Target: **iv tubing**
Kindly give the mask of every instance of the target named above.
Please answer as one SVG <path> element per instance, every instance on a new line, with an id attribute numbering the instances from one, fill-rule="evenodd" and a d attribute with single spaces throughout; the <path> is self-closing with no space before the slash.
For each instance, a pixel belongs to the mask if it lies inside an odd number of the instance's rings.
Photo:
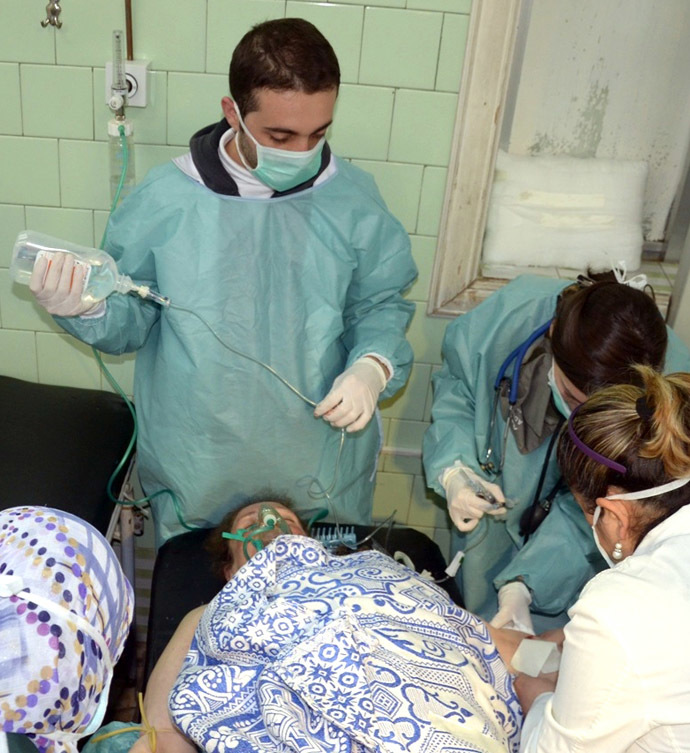
<path id="1" fill-rule="evenodd" d="M 134 447 L 138 433 L 138 423 L 134 407 L 105 365 L 98 350 L 94 346 L 92 349 L 102 371 L 113 388 L 124 400 L 132 416 L 134 426 L 132 436 L 122 459 L 109 478 L 107 486 L 107 493 L 110 500 L 116 504 L 137 506 L 165 493 L 169 494 L 172 500 L 176 516 L 181 526 L 188 530 L 195 530 L 195 527 L 189 525 L 183 519 L 178 498 L 171 489 L 163 489 L 137 500 L 131 501 L 121 501 L 114 496 L 112 488 L 115 479 L 127 461 Z M 228 350 L 264 368 L 307 404 L 314 407 L 318 404 L 306 396 L 269 365 L 227 344 L 204 318 L 195 311 L 173 304 L 166 298 L 168 307 L 187 313 L 195 317 L 205 325 L 216 340 Z M 340 464 L 345 438 L 345 430 L 343 427 L 340 431 L 340 442 L 334 470 L 333 480 L 326 490 L 318 479 L 313 476 L 307 493 L 311 499 L 325 499 L 332 502 L 330 495 L 335 488 L 338 479 Z M 124 125 L 118 127 L 123 153 L 122 172 L 109 213 L 109 217 L 117 206 L 127 173 L 129 154 Z M 330 506 L 335 519 L 336 530 L 340 532 L 341 527 L 335 507 L 332 503 Z M 99 248 L 104 249 L 107 233 L 107 222 Z M 319 493 L 311 489 L 316 483 L 320 488 Z"/>

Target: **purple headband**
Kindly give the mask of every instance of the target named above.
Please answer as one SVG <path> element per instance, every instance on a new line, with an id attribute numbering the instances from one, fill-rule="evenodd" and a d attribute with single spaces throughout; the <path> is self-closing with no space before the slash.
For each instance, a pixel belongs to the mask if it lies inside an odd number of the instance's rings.
<path id="1" fill-rule="evenodd" d="M 573 420 L 581 405 L 578 405 L 572 412 L 569 417 L 568 424 L 568 433 L 575 446 L 583 453 L 597 462 L 621 474 L 627 474 L 626 467 L 602 455 L 591 448 L 582 441 L 577 435 L 573 427 Z"/>

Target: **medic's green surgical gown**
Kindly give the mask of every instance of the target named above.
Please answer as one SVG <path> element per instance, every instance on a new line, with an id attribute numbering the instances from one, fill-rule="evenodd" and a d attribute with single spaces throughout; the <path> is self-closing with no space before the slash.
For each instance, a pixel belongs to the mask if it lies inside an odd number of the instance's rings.
<path id="1" fill-rule="evenodd" d="M 576 599 L 582 587 L 604 564 L 594 544 L 592 533 L 577 503 L 567 489 L 556 496 L 549 515 L 523 549 L 518 525 L 522 512 L 532 504 L 548 446 L 548 437 L 534 452 L 520 454 L 513 436 L 509 433 L 502 477 L 497 480 L 507 499 L 516 502 L 503 521 L 485 515 L 474 530 L 464 535 L 454 529 L 452 546 L 467 553 L 457 577 L 468 609 L 489 620 L 497 611 L 496 588 L 521 575 L 533 594 L 532 610 L 543 615 L 561 615 Z M 446 330 L 443 346 L 444 364 L 433 380 L 432 424 L 424 435 L 423 454 L 427 483 L 442 496 L 446 495 L 438 480 L 439 473 L 459 459 L 484 478 L 477 458 L 483 459 L 494 396 L 494 383 L 499 369 L 509 353 L 541 325 L 553 317 L 559 292 L 571 282 L 528 275 L 515 279 L 466 314 L 455 319 Z M 664 372 L 690 371 L 690 352 L 670 329 Z M 560 476 L 554 447 L 543 486 L 542 497 L 552 490 Z M 491 442 L 494 453 L 500 457 L 505 423 L 499 407 Z"/>
<path id="2" fill-rule="evenodd" d="M 400 295 L 417 277 L 406 231 L 387 209 L 370 175 L 336 158 L 337 172 L 315 187 L 283 197 L 257 199 L 220 195 L 188 177 L 171 163 L 154 169 L 113 215 L 108 228 L 106 249 L 117 261 L 120 272 L 169 296 L 173 304 L 195 312 L 213 327 L 215 335 L 195 316 L 172 307 L 164 310 L 133 295 L 110 295 L 103 318 L 58 318 L 59 323 L 78 338 L 110 354 L 137 350 L 134 393 L 139 423 L 138 466 L 145 493 L 171 488 L 180 500 L 178 511 L 167 493 L 154 499 L 158 543 L 185 530 L 179 518 L 188 526 L 213 525 L 250 495 L 269 489 L 292 497 L 303 514 L 334 506 L 341 521 L 361 523 L 370 519 L 374 476 L 381 434 L 375 418 L 360 432 L 346 435 L 331 503 L 309 495 L 332 485 L 342 432 L 313 417 L 313 409 L 266 370 L 226 349 L 219 340 L 271 366 L 307 397 L 317 403 L 327 394 L 335 377 L 364 354 L 376 353 L 390 360 L 395 372 L 381 397 L 393 395 L 407 380 L 413 355 L 404 335 L 414 307 Z"/>

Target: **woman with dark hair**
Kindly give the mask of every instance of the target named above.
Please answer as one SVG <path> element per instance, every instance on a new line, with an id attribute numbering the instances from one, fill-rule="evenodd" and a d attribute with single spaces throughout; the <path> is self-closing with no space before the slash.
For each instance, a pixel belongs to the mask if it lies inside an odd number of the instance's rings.
<path id="1" fill-rule="evenodd" d="M 569 613 L 570 621 L 565 628 L 562 658 L 558 678 L 520 676 L 515 685 L 526 715 L 520 751 L 535 753 L 673 751 L 690 750 L 690 644 L 686 638 L 690 614 L 690 374 L 661 375 L 646 366 L 638 368 L 642 386 L 617 385 L 597 392 L 574 412 L 558 444 L 558 459 L 563 473 L 593 533 L 594 541 L 611 568 L 592 578 Z"/>
<path id="2" fill-rule="evenodd" d="M 424 461 L 428 485 L 447 498 L 450 515 L 455 525 L 454 546 L 467 552 L 458 577 L 467 608 L 497 625 L 532 631 L 532 613 L 538 614 L 538 630 L 565 623 L 565 610 L 575 601 L 582 587 L 603 565 L 577 505 L 561 478 L 554 450 L 556 432 L 571 410 L 598 388 L 617 383 L 633 383 L 639 379 L 632 365 L 645 364 L 656 370 L 690 370 L 690 353 L 665 325 L 661 313 L 639 277 L 622 284 L 613 272 L 579 278 L 577 283 L 526 275 L 516 279 L 448 326 L 443 344 L 444 366 L 433 378 L 434 394 L 431 425 L 424 438 Z"/>

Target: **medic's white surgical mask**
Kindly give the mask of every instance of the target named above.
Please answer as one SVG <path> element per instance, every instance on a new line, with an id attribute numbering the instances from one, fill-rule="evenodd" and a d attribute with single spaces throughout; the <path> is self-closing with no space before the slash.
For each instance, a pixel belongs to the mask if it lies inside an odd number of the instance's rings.
<path id="1" fill-rule="evenodd" d="M 600 543 L 596 529 L 596 526 L 601 514 L 602 510 L 601 506 L 597 506 L 595 513 L 594 512 L 592 527 L 593 537 L 598 550 L 610 568 L 614 567 L 616 564 Z"/>
<path id="2" fill-rule="evenodd" d="M 260 144 L 247 128 L 237 107 L 236 112 L 243 130 L 255 145 L 257 158 L 257 167 L 251 168 L 241 151 L 240 140 L 236 136 L 236 145 L 238 154 L 245 168 L 267 186 L 277 191 L 286 191 L 307 181 L 316 175 L 320 166 L 323 147 L 325 143 L 325 136 L 321 138 L 313 148 L 307 151 L 293 151 L 268 147 Z"/>
<path id="3" fill-rule="evenodd" d="M 555 381 L 554 366 L 553 361 L 547 376 L 548 381 L 553 397 L 556 408 L 565 418 L 569 418 L 572 411 L 562 396 Z"/>

